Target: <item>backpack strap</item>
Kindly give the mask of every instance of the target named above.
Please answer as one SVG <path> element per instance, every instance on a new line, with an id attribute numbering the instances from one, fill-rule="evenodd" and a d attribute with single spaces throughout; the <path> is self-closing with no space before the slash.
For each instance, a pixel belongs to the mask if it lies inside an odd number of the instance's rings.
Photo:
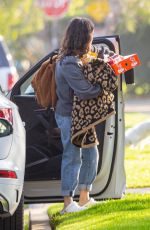
<path id="1" fill-rule="evenodd" d="M 52 64 L 53 60 L 53 55 L 49 58 L 50 64 Z"/>
<path id="2" fill-rule="evenodd" d="M 56 128 L 55 113 L 55 112 L 54 108 L 52 108 L 48 107 L 47 110 L 48 115 L 49 119 L 49 124 L 48 128 L 49 126 L 48 131 L 48 143 L 49 147 L 52 142 L 54 135 L 56 135 L 54 132 L 54 131 Z M 57 135 L 61 136 L 60 135 L 60 129 L 59 132 L 57 127 Z"/>

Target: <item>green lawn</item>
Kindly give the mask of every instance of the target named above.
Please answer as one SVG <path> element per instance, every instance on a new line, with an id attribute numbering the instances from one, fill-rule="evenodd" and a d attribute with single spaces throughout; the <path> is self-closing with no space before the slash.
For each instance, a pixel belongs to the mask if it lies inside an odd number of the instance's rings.
<path id="1" fill-rule="evenodd" d="M 30 215 L 26 214 L 24 216 L 24 230 L 28 230 L 29 228 L 29 216 Z"/>
<path id="2" fill-rule="evenodd" d="M 133 127 L 138 124 L 145 121 L 150 119 L 150 115 L 142 113 L 125 113 L 125 125 L 126 129 Z"/>
<path id="3" fill-rule="evenodd" d="M 24 204 L 24 230 L 28 230 L 29 228 L 29 224 L 30 218 L 28 209 L 28 205 L 26 204 Z"/>
<path id="4" fill-rule="evenodd" d="M 98 204 L 86 210 L 79 213 L 69 214 L 60 215 L 59 212 L 62 208 L 62 204 L 51 205 L 48 211 L 49 217 L 50 215 L 52 229 L 63 230 L 80 230 L 78 229 L 85 230 L 146 230 L 150 229 L 150 194 L 146 195 L 134 194 L 135 195 L 127 194 L 124 199 L 118 200 L 109 200 L 104 203 Z"/>
<path id="5" fill-rule="evenodd" d="M 136 147 L 135 148 L 127 147 L 125 150 L 125 164 L 127 183 L 127 187 L 133 188 L 140 187 L 150 187 L 150 166 L 149 168 L 150 162 L 150 145 L 146 145 L 142 150 Z M 139 123 L 149 119 L 149 115 L 140 113 L 126 113 L 125 116 L 125 122 L 126 130 L 138 124 Z"/>
<path id="6" fill-rule="evenodd" d="M 126 178 L 127 187 L 133 188 L 140 187 L 150 187 L 150 146 L 146 146 L 143 150 L 136 149 L 126 148 L 125 162 Z"/>

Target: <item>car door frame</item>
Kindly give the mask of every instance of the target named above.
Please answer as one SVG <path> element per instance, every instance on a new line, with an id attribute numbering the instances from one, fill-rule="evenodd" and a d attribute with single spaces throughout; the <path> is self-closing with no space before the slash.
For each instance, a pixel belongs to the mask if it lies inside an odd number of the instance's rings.
<path id="1" fill-rule="evenodd" d="M 102 189 L 97 193 L 94 194 L 95 197 L 100 196 L 108 187 L 111 181 L 112 174 L 113 172 L 115 159 L 116 157 L 118 137 L 118 96 L 116 96 L 117 101 L 115 103 L 116 114 L 115 117 L 115 129 L 114 146 L 112 160 L 109 176 L 108 180 L 106 184 L 103 189 Z M 43 58 L 24 75 L 16 84 L 13 88 L 12 91 L 10 98 L 13 102 L 13 97 L 14 95 L 18 95 L 20 94 L 19 87 L 27 78 L 35 73 L 39 68 L 43 62 L 53 55 L 53 52 L 50 53 Z M 112 51 L 116 51 L 119 55 L 121 51 L 120 48 L 120 39 L 118 35 L 112 35 L 114 36 L 109 36 L 95 37 L 93 41 L 93 44 L 97 44 L 98 41 L 107 45 L 109 44 L 109 48 L 110 46 Z M 54 194 L 53 196 L 49 196 L 45 195 L 41 196 L 35 196 L 32 194 L 31 198 L 30 196 L 25 194 L 25 202 L 27 203 L 45 202 L 43 201 L 47 202 L 49 201 L 54 202 L 62 200 L 62 197 Z M 122 91 L 122 75 L 120 75 L 120 78 L 119 91 Z M 116 44 L 113 44 L 112 40 L 116 40 L 117 44 L 118 47 L 115 47 Z M 30 183 L 29 181 L 29 185 L 30 187 Z"/>

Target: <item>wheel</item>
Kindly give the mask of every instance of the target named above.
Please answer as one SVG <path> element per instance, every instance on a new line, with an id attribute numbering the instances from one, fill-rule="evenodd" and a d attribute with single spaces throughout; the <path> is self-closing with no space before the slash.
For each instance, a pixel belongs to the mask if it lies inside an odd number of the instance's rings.
<path id="1" fill-rule="evenodd" d="M 15 212 L 12 216 L 6 217 L 4 217 L 0 218 L 0 230 L 23 230 L 23 210 L 24 212 L 23 207 L 24 203 L 23 194 L 20 200 L 20 202 Z"/>

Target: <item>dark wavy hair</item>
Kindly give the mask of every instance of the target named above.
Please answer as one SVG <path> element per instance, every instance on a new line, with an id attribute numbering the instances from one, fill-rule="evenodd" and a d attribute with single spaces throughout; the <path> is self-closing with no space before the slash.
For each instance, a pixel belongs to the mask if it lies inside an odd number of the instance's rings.
<path id="1" fill-rule="evenodd" d="M 60 58 L 66 56 L 78 54 L 80 58 L 81 57 L 89 51 L 89 45 L 91 41 L 91 34 L 94 30 L 94 26 L 93 22 L 89 19 L 88 18 L 84 18 L 76 17 L 71 20 L 66 30 L 62 43 L 60 51 Z"/>

